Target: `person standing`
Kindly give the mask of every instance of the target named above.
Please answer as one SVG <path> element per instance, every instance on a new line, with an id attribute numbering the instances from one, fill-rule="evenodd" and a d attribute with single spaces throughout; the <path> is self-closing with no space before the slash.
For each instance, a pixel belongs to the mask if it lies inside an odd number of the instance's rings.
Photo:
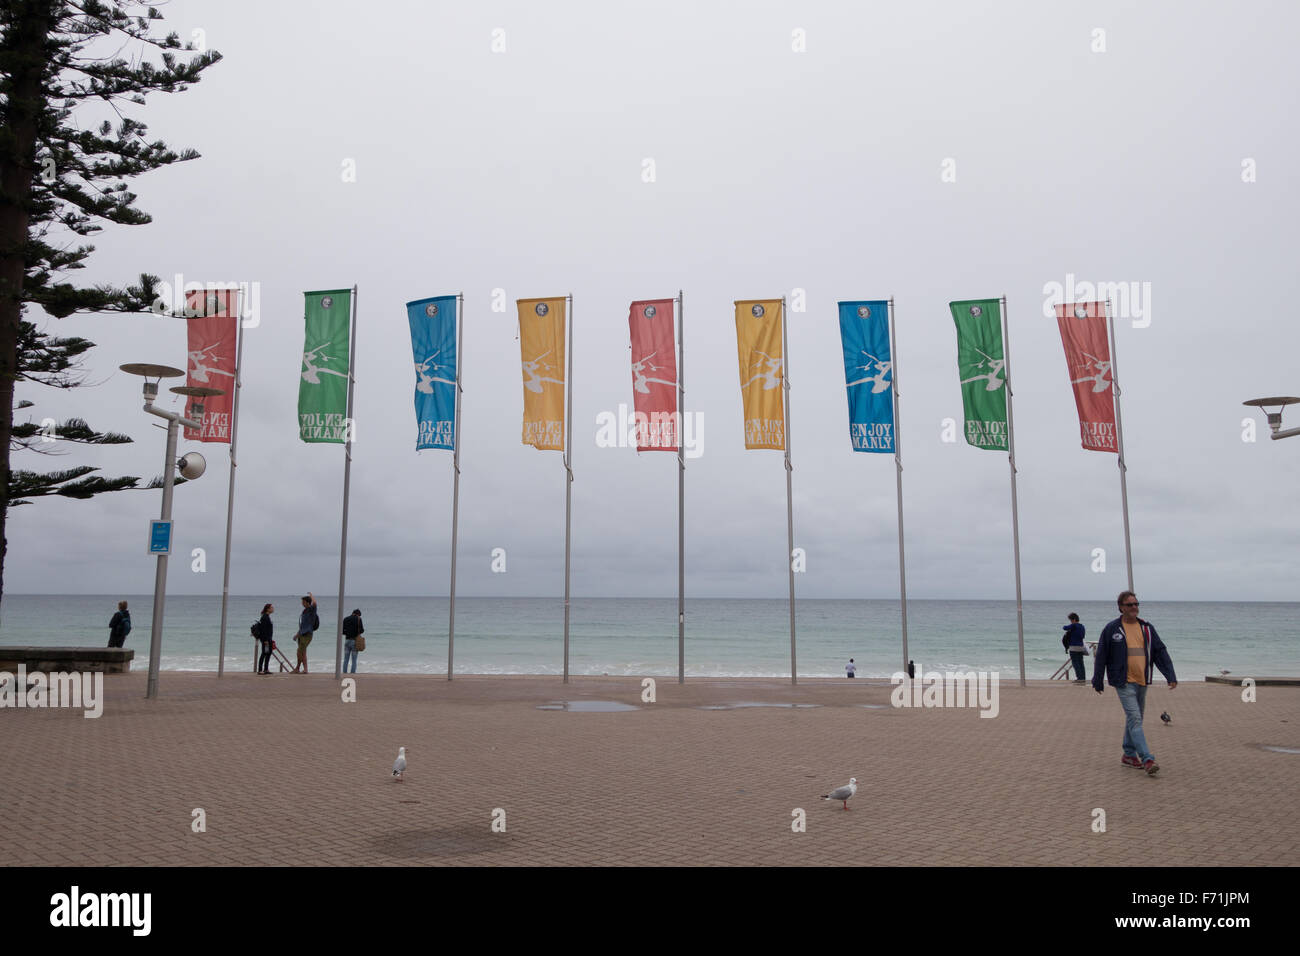
<path id="1" fill-rule="evenodd" d="M 1122 616 L 1108 623 L 1102 632 L 1097 648 L 1092 684 L 1097 693 L 1104 693 L 1103 673 L 1116 690 L 1125 714 L 1122 763 L 1126 766 L 1145 769 L 1149 776 L 1156 774 L 1159 768 L 1145 738 L 1143 724 L 1146 694 L 1153 679 L 1153 664 L 1168 681 L 1170 690 L 1177 688 L 1177 680 L 1168 650 L 1152 625 L 1138 616 L 1139 603 L 1133 591 L 1122 591 L 1116 600 Z"/>
<path id="2" fill-rule="evenodd" d="M 269 675 L 269 662 L 271 658 L 273 649 L 273 625 L 270 615 L 274 613 L 274 605 L 267 602 L 262 610 L 258 627 L 258 636 L 261 648 L 261 654 L 258 665 L 257 673 Z"/>
<path id="3" fill-rule="evenodd" d="M 1087 655 L 1087 650 L 1084 640 L 1086 629 L 1080 622 L 1079 614 L 1071 612 L 1068 616 L 1069 624 L 1062 626 L 1066 633 L 1063 638 L 1067 645 L 1067 649 L 1076 677 L 1073 683 L 1082 684 L 1086 682 L 1084 659 Z"/>
<path id="4" fill-rule="evenodd" d="M 124 646 L 124 642 L 132 627 L 127 601 L 123 600 L 118 602 L 118 610 L 110 620 L 110 635 L 107 647 L 114 648 L 120 648 Z"/>
<path id="5" fill-rule="evenodd" d="M 356 609 L 343 621 L 344 651 L 342 670 L 346 674 L 349 669 L 349 658 L 351 658 L 351 673 L 356 673 L 357 655 L 357 639 L 364 631 L 360 609 Z"/>
<path id="6" fill-rule="evenodd" d="M 853 658 L 851 658 L 846 666 L 846 674 L 848 679 L 854 679 L 855 677 L 856 666 Z"/>
<path id="7" fill-rule="evenodd" d="M 306 596 L 302 597 L 302 610 L 296 638 L 297 642 L 297 663 L 292 673 L 307 673 L 307 664 L 306 649 L 312 639 L 315 630 L 319 625 L 319 620 L 313 592 L 309 592 Z"/>

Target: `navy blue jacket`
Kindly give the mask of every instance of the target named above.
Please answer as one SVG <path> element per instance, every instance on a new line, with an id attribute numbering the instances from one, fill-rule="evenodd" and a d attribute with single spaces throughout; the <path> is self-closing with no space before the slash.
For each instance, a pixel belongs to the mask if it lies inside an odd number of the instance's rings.
<path id="1" fill-rule="evenodd" d="M 1063 625 L 1063 630 L 1065 630 L 1069 639 L 1069 646 L 1083 648 L 1086 629 L 1082 623 L 1072 622 L 1071 624 Z"/>
<path id="2" fill-rule="evenodd" d="M 1097 645 L 1092 686 L 1100 693 L 1104 688 L 1102 675 L 1104 671 L 1112 687 L 1126 686 L 1128 679 L 1128 648 L 1121 617 L 1109 622 L 1103 630 Z M 1167 648 L 1151 624 L 1139 617 L 1138 621 L 1144 637 L 1145 653 L 1144 675 L 1148 687 L 1153 680 L 1153 663 L 1170 684 L 1176 683 L 1177 679 Z"/>

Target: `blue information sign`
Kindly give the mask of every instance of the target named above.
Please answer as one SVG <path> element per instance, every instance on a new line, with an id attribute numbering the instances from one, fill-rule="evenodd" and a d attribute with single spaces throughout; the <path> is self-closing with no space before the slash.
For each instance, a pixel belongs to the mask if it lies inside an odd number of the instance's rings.
<path id="1" fill-rule="evenodd" d="M 171 555 L 171 542 L 172 522 L 154 519 L 150 521 L 149 554 L 154 555 L 164 554 Z"/>

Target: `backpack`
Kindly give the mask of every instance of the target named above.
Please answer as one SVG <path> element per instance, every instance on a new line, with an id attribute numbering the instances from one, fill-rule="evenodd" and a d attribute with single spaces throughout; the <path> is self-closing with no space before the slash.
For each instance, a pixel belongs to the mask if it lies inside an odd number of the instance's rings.
<path id="1" fill-rule="evenodd" d="M 132 628 L 131 620 L 129 614 L 124 613 L 121 622 L 122 633 L 123 637 L 129 634 Z"/>
<path id="2" fill-rule="evenodd" d="M 261 633 L 261 622 L 260 619 L 252 624 L 250 628 L 250 633 L 252 637 L 260 640 L 262 636 Z"/>
<path id="3" fill-rule="evenodd" d="M 320 619 L 314 606 L 312 609 L 312 631 L 314 632 L 320 628 Z"/>

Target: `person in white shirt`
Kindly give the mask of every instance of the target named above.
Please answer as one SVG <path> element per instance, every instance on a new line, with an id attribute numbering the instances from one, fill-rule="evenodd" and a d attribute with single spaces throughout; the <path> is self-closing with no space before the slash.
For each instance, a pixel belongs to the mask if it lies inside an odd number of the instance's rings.
<path id="1" fill-rule="evenodd" d="M 851 658 L 846 666 L 847 679 L 854 679 L 855 675 L 856 667 L 853 659 Z"/>

